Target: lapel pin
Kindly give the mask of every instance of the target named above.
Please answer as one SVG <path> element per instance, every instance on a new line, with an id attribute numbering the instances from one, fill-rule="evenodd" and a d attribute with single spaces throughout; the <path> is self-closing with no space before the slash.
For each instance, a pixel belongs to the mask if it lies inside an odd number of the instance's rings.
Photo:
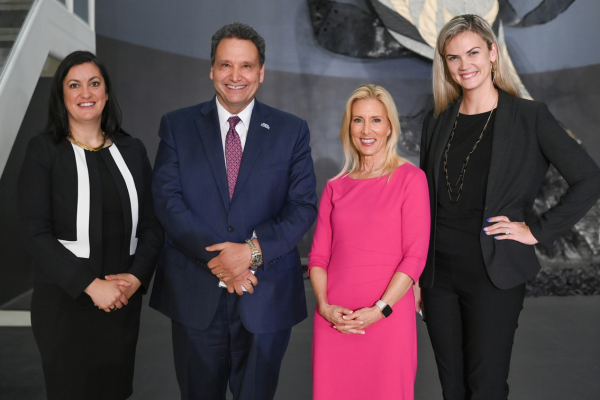
<path id="1" fill-rule="evenodd" d="M 261 123 L 261 127 L 265 128 L 269 130 L 270 128 L 270 126 L 269 125 L 265 123 Z"/>

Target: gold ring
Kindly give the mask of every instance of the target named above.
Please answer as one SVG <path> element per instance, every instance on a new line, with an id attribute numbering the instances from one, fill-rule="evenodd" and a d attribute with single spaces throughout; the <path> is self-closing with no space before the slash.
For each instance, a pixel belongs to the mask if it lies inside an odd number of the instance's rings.
<path id="1" fill-rule="evenodd" d="M 223 276 L 222 273 L 219 273 L 219 276 L 222 280 Z"/>

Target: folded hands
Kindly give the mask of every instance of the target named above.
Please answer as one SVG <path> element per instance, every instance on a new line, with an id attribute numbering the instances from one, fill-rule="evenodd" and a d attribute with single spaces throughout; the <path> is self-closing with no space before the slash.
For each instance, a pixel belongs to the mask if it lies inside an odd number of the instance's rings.
<path id="1" fill-rule="evenodd" d="M 84 290 L 91 298 L 95 306 L 106 312 L 115 311 L 128 304 L 128 299 L 141 287 L 141 282 L 134 275 L 127 273 L 123 273 L 116 275 L 107 275 L 104 280 L 97 278 Z"/>
<path id="2" fill-rule="evenodd" d="M 208 266 L 216 277 L 227 285 L 227 289 L 229 293 L 237 293 L 239 296 L 244 294 L 243 286 L 250 295 L 254 292 L 254 286 L 258 285 L 258 280 L 250 269 L 250 262 L 252 253 L 250 247 L 245 243 L 240 243 L 224 242 L 207 247 L 206 250 L 212 252 L 218 251 L 220 253 L 208 262 Z M 260 252 L 260 247 L 257 240 L 255 242 Z"/>
<path id="3" fill-rule="evenodd" d="M 365 329 L 384 317 L 378 306 L 360 308 L 360 309 L 354 311 L 337 305 L 324 304 L 319 306 L 319 314 L 332 324 L 332 328 L 336 329 L 338 332 L 348 334 L 365 334 Z"/>

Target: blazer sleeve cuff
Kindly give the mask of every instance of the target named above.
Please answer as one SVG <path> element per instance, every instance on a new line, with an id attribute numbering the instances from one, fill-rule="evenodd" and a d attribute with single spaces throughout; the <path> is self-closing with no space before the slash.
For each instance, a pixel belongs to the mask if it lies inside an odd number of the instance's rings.
<path id="1" fill-rule="evenodd" d="M 543 234 L 543 230 L 539 221 L 534 221 L 536 222 L 531 223 L 529 227 L 532 234 L 539 244 L 543 245 L 547 250 L 552 250 L 556 244 L 556 242 L 553 237 L 548 236 Z"/>
<path id="2" fill-rule="evenodd" d="M 255 227 L 254 231 L 260 244 L 264 262 L 263 268 L 266 269 L 280 259 L 285 253 L 282 243 L 280 241 L 283 239 L 277 239 L 277 234 L 272 225 L 268 222 L 267 222 Z"/>
<path id="3" fill-rule="evenodd" d="M 141 283 L 139 290 L 141 290 L 143 294 L 147 294 L 150 284 L 155 268 L 155 267 L 150 268 L 150 272 L 148 267 L 137 264 L 134 263 L 126 272 L 135 276 Z"/>
<path id="4" fill-rule="evenodd" d="M 60 286 L 74 299 L 80 296 L 87 288 L 96 278 L 96 277 L 92 271 L 85 269 L 79 274 L 75 277 L 69 281 L 64 283 L 59 282 L 59 286 Z"/>

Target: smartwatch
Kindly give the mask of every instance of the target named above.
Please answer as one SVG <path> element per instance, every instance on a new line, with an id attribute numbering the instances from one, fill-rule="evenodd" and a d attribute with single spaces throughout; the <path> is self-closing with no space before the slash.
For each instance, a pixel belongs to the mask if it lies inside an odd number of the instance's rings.
<path id="1" fill-rule="evenodd" d="M 392 313 L 393 311 L 391 307 L 387 304 L 381 300 L 379 300 L 374 304 L 377 305 L 380 309 L 385 318 L 389 317 Z"/>

